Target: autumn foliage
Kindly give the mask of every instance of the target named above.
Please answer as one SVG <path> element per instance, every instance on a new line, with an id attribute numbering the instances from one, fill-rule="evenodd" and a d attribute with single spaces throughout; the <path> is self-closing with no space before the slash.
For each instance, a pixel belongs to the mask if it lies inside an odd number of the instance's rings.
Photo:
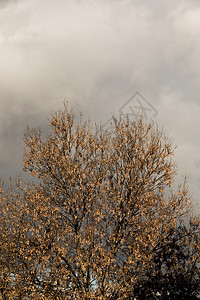
<path id="1" fill-rule="evenodd" d="M 199 278 L 199 220 L 194 217 L 185 181 L 176 191 L 171 190 L 176 170 L 173 160 L 173 149 L 171 143 L 154 122 L 146 123 L 141 117 L 138 122 L 113 116 L 113 130 L 104 130 L 98 125 L 92 126 L 89 121 L 83 121 L 80 115 L 78 119 L 65 103 L 64 109 L 53 113 L 49 120 L 50 130 L 46 138 L 39 130 L 27 128 L 25 136 L 24 170 L 37 178 L 37 183 L 21 184 L 19 178 L 14 184 L 10 181 L 10 188 L 5 191 L 2 184 L 0 196 L 0 275 L 0 294 L 3 299 L 162 299 L 198 299 L 200 287 Z M 184 292 L 180 287 L 184 284 Z"/>

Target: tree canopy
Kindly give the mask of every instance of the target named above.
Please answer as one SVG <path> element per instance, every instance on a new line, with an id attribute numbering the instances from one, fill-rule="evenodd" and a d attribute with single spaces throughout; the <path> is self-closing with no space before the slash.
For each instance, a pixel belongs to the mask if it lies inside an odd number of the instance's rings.
<path id="1" fill-rule="evenodd" d="M 91 125 L 90 121 L 83 121 L 81 117 L 77 118 L 66 102 L 63 109 L 53 113 L 49 120 L 49 135 L 43 136 L 41 131 L 34 128 L 26 128 L 25 139 L 24 170 L 38 179 L 37 183 L 28 183 L 24 186 L 18 178 L 15 183 L 10 182 L 10 187 L 7 191 L 1 185 L 0 202 L 1 207 L 0 214 L 0 266 L 1 270 L 0 283 L 0 294 L 3 299 L 172 299 L 198 299 L 200 290 L 199 275 L 199 219 L 194 216 L 186 181 L 177 189 L 172 189 L 177 167 L 173 160 L 174 149 L 170 141 L 153 121 L 146 123 L 143 118 L 132 121 L 121 116 L 113 117 L 113 130 L 103 130 L 99 124 Z"/>

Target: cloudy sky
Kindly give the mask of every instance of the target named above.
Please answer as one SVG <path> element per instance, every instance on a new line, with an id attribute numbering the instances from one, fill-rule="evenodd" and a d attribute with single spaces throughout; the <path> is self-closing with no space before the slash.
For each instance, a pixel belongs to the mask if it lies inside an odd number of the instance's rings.
<path id="1" fill-rule="evenodd" d="M 93 120 L 104 122 L 108 120 L 112 112 L 116 112 L 138 91 L 137 97 L 133 97 L 125 108 L 126 112 L 132 113 L 137 110 L 137 106 L 146 108 L 147 119 L 154 118 L 164 129 L 172 141 L 174 145 L 179 145 L 174 155 L 179 167 L 179 181 L 186 173 L 189 178 L 190 191 L 193 195 L 193 200 L 196 206 L 200 205 L 200 92 L 200 0 L 182 0 L 178 1 L 170 0 L 89 0 L 0 0 L 0 161 L 0 175 L 7 181 L 9 175 L 14 176 L 22 172 L 23 142 L 23 135 L 26 125 L 46 127 L 48 113 L 62 106 L 64 99 L 68 99 L 74 109 L 82 112 Z"/>

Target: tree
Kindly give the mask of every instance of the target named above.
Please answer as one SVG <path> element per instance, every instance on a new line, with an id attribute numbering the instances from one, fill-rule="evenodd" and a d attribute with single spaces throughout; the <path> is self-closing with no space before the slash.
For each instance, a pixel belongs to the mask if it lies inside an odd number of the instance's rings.
<path id="1" fill-rule="evenodd" d="M 199 221 L 194 219 L 190 219 L 187 225 L 183 222 L 172 231 L 169 236 L 165 238 L 165 243 L 159 245 L 156 252 L 155 250 L 152 258 L 151 265 L 146 271 L 146 276 L 144 277 L 137 283 L 138 287 L 134 291 L 136 299 L 149 299 L 170 300 L 174 299 L 189 300 L 195 300 L 199 299 L 200 291 L 200 275 L 198 261 L 199 263 Z"/>
<path id="2" fill-rule="evenodd" d="M 9 191 L 1 191 L 1 235 L 0 254 L 2 281 L 0 283 L 2 298 L 8 299 L 133 299 L 140 296 L 139 290 L 144 291 L 145 284 L 151 279 L 147 273 L 155 267 L 155 259 L 164 248 L 168 249 L 180 225 L 191 212 L 191 207 L 185 183 L 177 192 L 165 193 L 171 187 L 176 171 L 175 165 L 172 159 L 173 151 L 171 143 L 154 122 L 146 124 L 142 118 L 138 121 L 113 117 L 114 126 L 113 131 L 102 130 L 97 124 L 94 129 L 89 121 L 83 122 L 81 116 L 78 121 L 65 103 L 64 109 L 53 113 L 50 119 L 50 134 L 43 138 L 41 131 L 28 128 L 25 135 L 26 152 L 24 158 L 24 170 L 39 179 L 37 184 L 27 184 L 24 188 L 18 180 L 16 188 L 11 184 Z M 199 257 L 199 249 L 196 242 L 195 259 L 196 267 Z M 147 295 L 143 294 L 143 299 L 153 299 Z M 184 241 L 184 232 L 179 240 Z M 167 251 L 167 260 L 170 260 L 170 255 Z M 197 233 L 195 237 L 198 242 L 199 237 Z"/>

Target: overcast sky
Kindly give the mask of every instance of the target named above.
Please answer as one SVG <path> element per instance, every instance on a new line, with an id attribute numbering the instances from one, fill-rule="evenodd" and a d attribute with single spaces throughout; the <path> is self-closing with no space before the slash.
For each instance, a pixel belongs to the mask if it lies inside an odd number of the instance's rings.
<path id="1" fill-rule="evenodd" d="M 9 175 L 14 176 L 22 172 L 23 142 L 23 134 L 27 123 L 45 128 L 47 122 L 46 118 L 52 110 L 62 107 L 63 99 L 68 99 L 74 109 L 82 112 L 93 120 L 104 122 L 108 120 L 112 112 L 117 112 L 126 102 L 133 95 L 138 91 L 137 97 L 133 97 L 124 109 L 130 113 L 137 110 L 137 106 L 146 108 L 147 119 L 153 118 L 160 124 L 171 139 L 174 145 L 179 145 L 174 155 L 179 167 L 179 177 L 180 181 L 186 173 L 189 177 L 190 191 L 193 195 L 193 200 L 198 207 L 200 202 L 200 89 L 200 1 L 186 0 L 175 1 L 171 0 L 129 0 L 93 0 L 89 1 L 73 0 L 0 0 L 0 166 L 0 175 L 7 181 Z"/>

